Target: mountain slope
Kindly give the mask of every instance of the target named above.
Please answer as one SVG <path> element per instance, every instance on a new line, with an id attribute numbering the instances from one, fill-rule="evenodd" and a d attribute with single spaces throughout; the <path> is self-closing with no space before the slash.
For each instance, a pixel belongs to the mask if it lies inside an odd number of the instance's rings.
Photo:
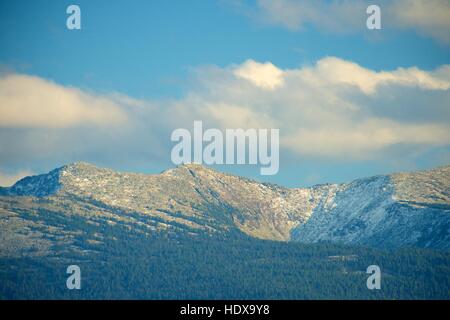
<path id="1" fill-rule="evenodd" d="M 74 163 L 54 170 L 47 174 L 24 178 L 11 187 L 0 189 L 0 226 L 2 231 L 0 249 L 0 255 L 25 254 L 44 255 L 56 246 L 80 252 L 84 250 L 83 243 L 77 242 L 77 235 L 84 234 L 93 244 L 100 243 L 110 236 L 105 230 L 112 227 L 122 227 L 132 232 L 146 234 L 161 232 L 175 236 L 181 232 L 194 236 L 201 234 L 231 234 L 239 231 L 256 238 L 286 241 L 312 242 L 327 241 L 388 247 L 413 246 L 436 248 L 450 248 L 450 189 L 450 166 L 422 172 L 397 174 L 362 179 L 346 184 L 333 184 L 302 188 L 289 189 L 218 172 L 203 166 L 191 164 L 168 170 L 158 175 L 150 175 L 131 173 L 119 173 L 109 169 L 102 169 L 86 163 Z"/>
<path id="2" fill-rule="evenodd" d="M 396 174 L 388 176 L 380 176 L 357 180 L 348 184 L 339 185 L 334 189 L 330 189 L 327 195 L 327 201 L 322 201 L 314 209 L 310 219 L 304 224 L 298 226 L 292 232 L 292 238 L 297 241 L 306 242 L 328 241 L 362 245 L 369 245 L 385 247 L 417 246 L 422 247 L 449 248 L 450 240 L 450 205 L 449 194 L 450 168 L 446 167 L 425 172 Z"/>

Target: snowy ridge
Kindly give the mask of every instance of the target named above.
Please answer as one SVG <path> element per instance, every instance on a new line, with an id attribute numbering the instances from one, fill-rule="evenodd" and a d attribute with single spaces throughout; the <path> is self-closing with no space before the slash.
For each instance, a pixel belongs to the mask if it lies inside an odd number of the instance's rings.
<path id="1" fill-rule="evenodd" d="M 43 175 L 24 178 L 11 187 L 0 190 L 0 219 L 10 217 L 12 213 L 27 211 L 39 212 L 43 207 L 39 199 L 45 197 L 47 206 L 59 214 L 71 216 L 75 214 L 94 223 L 127 224 L 131 230 L 142 227 L 148 232 L 164 230 L 214 233 L 237 229 L 253 237 L 284 241 L 316 242 L 325 241 L 386 247 L 414 246 L 440 248 L 450 248 L 450 166 L 425 171 L 370 177 L 343 184 L 328 184 L 305 188 L 286 188 L 218 172 L 204 166 L 192 164 L 180 166 L 156 175 L 132 173 L 121 173 L 80 162 L 61 167 Z M 32 197 L 26 201 L 22 196 Z"/>
<path id="2" fill-rule="evenodd" d="M 301 242 L 314 242 L 323 241 L 338 242 L 347 244 L 370 245 L 382 247 L 416 246 L 425 247 L 450 248 L 450 207 L 448 186 L 450 180 L 449 167 L 438 169 L 427 172 L 404 174 L 397 174 L 389 176 L 380 176 L 357 180 L 352 183 L 341 185 L 331 192 L 333 198 L 331 202 L 322 200 L 314 209 L 310 219 L 306 223 L 292 229 L 292 239 Z M 421 181 L 417 180 L 417 175 L 421 176 Z"/>

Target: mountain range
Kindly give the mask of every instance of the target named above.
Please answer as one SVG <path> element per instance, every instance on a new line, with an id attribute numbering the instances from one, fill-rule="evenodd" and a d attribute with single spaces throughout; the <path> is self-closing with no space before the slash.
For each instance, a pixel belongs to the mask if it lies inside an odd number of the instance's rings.
<path id="1" fill-rule="evenodd" d="M 82 162 L 78 162 L 55 169 L 46 174 L 23 178 L 9 188 L 0 188 L 0 256 L 6 257 L 23 256 L 45 256 L 56 249 L 69 252 L 85 252 L 85 247 L 75 240 L 82 233 L 91 247 L 113 237 L 106 229 L 120 226 L 132 232 L 147 235 L 163 233 L 175 237 L 179 234 L 195 237 L 201 235 L 232 235 L 236 233 L 243 233 L 253 238 L 289 242 L 311 243 L 325 242 L 386 248 L 413 247 L 440 249 L 450 249 L 450 165 L 427 171 L 383 175 L 359 179 L 349 183 L 316 185 L 309 188 L 287 188 L 219 172 L 201 165 L 187 164 L 153 175 L 133 173 L 121 173 Z M 87 230 L 86 225 L 93 227 Z"/>

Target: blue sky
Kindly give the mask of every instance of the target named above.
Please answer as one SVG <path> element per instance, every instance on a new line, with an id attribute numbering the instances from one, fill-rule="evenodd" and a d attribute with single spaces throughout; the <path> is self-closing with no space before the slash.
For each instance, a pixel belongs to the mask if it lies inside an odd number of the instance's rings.
<path id="1" fill-rule="evenodd" d="M 330 62 L 340 66 L 342 61 L 355 64 L 371 72 L 394 71 L 400 68 L 416 68 L 422 72 L 432 72 L 450 63 L 450 46 L 445 35 L 450 26 L 433 16 L 439 7 L 445 14 L 450 6 L 449 1 L 435 1 L 431 12 L 416 7 L 403 9 L 415 15 L 405 15 L 392 5 L 382 5 L 383 30 L 369 31 L 365 28 L 366 12 L 360 12 L 344 31 L 335 31 L 326 22 L 321 23 L 318 17 L 338 21 L 343 18 L 325 11 L 334 2 L 318 0 L 319 5 L 283 0 L 277 8 L 265 1 L 61 1 L 39 1 L 0 1 L 0 64 L 3 74 L 25 75 L 65 88 L 75 88 L 93 97 L 108 97 L 119 94 L 123 97 L 113 101 L 121 109 L 125 97 L 138 100 L 149 119 L 164 116 L 159 113 L 169 105 L 193 103 L 186 97 L 196 96 L 199 101 L 222 103 L 205 88 L 202 81 L 215 81 L 217 76 L 226 78 L 228 73 L 250 60 L 259 63 L 270 63 L 284 72 L 307 69 L 328 56 L 340 59 Z M 381 90 L 390 98 L 359 97 L 360 92 L 351 93 L 351 103 L 356 105 L 361 98 L 372 102 L 374 106 L 363 112 L 367 123 L 387 123 L 394 128 L 399 123 L 408 125 L 392 143 L 384 143 L 375 150 L 363 147 L 348 158 L 339 153 L 311 151 L 305 147 L 299 150 L 294 147 L 281 150 L 280 171 L 276 176 L 258 176 L 258 167 L 240 166 L 222 166 L 218 169 L 289 186 L 300 186 L 318 183 L 347 181 L 357 177 L 396 171 L 427 168 L 448 163 L 450 150 L 446 140 L 439 136 L 447 134 L 435 126 L 448 126 L 448 112 L 438 119 L 443 110 L 450 105 L 448 89 L 416 86 L 405 88 L 403 84 L 385 85 Z M 40 173 L 68 162 L 82 160 L 126 171 L 158 172 L 171 166 L 169 153 L 165 151 L 170 145 L 169 127 L 152 129 L 157 125 L 148 120 L 149 133 L 145 123 L 132 124 L 128 132 L 115 135 L 116 127 L 98 129 L 78 123 L 56 128 L 51 125 L 33 125 L 27 120 L 27 125 L 8 123 L 1 126 L 0 172 L 6 182 L 25 173 Z M 377 122 L 370 122 L 368 116 L 378 113 L 380 101 L 398 108 L 406 94 L 421 102 L 422 108 L 429 108 L 428 103 L 441 106 L 430 110 L 437 118 L 421 121 L 420 106 L 395 116 L 383 114 L 376 116 Z M 82 30 L 67 30 L 66 25 L 66 7 L 73 3 L 81 7 Z M 426 131 L 433 126 L 438 137 L 408 140 L 405 135 Z M 289 124 L 285 130 L 294 133 L 294 129 L 303 126 L 300 122 Z M 447 81 L 447 69 L 432 78 Z M 271 93 L 267 100 L 284 103 L 282 99 Z M 44 143 L 42 154 L 36 155 L 34 147 Z M 256 101 L 250 109 L 259 114 Z M 376 156 L 360 156 L 366 150 Z M 163 150 L 158 154 L 142 149 Z M 182 115 L 171 112 L 171 117 L 176 118 Z M 274 107 L 266 113 L 271 117 Z M 41 137 L 34 142 L 30 136 Z M 235 100 L 233 106 L 244 102 Z M 308 96 L 306 101 L 317 102 Z M 310 127 L 315 120 L 307 121 Z M 416 26 L 414 20 L 423 22 Z M 407 77 L 415 77 L 411 71 Z M 413 120 L 405 120 L 409 114 Z"/>

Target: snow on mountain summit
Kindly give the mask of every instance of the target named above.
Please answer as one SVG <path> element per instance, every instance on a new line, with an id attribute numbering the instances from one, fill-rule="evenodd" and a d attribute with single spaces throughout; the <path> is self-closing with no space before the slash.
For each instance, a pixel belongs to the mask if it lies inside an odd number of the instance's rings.
<path id="1" fill-rule="evenodd" d="M 150 230 L 172 229 L 177 230 L 184 229 L 190 232 L 227 232 L 232 229 L 237 229 L 253 237 L 276 240 L 308 242 L 327 241 L 389 247 L 412 245 L 427 247 L 450 248 L 450 166 L 424 171 L 378 176 L 360 179 L 349 183 L 320 185 L 309 188 L 286 188 L 220 172 L 198 164 L 185 164 L 158 174 L 121 173 L 110 169 L 99 168 L 86 162 L 77 162 L 56 169 L 46 174 L 23 178 L 11 187 L 1 189 L 0 208 L 10 211 L 23 210 L 21 196 L 31 197 L 31 207 L 27 201 L 26 210 L 40 210 L 42 205 L 38 199 L 45 197 L 53 209 L 62 213 L 83 215 L 87 219 L 94 216 L 110 223 L 128 223 L 130 227 L 145 226 Z"/>

